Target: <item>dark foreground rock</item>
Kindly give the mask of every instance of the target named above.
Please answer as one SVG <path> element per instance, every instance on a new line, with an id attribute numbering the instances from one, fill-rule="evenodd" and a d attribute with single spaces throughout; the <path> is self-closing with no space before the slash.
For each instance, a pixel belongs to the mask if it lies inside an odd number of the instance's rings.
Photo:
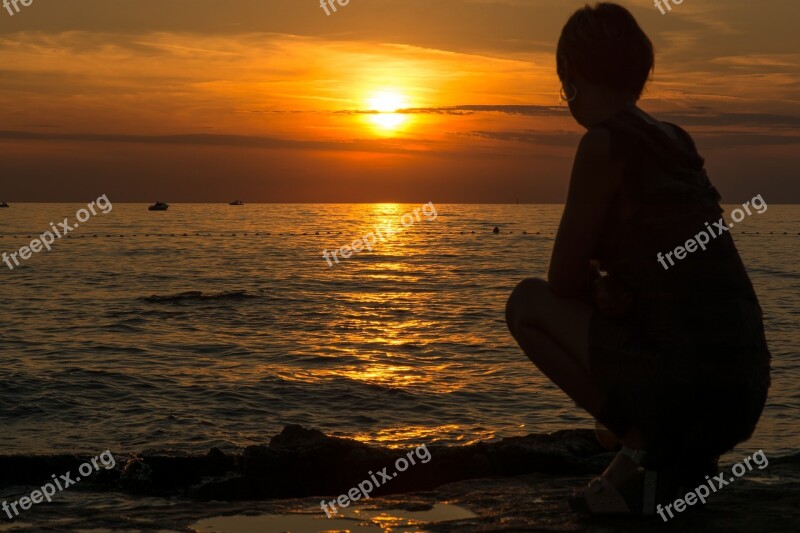
<path id="1" fill-rule="evenodd" d="M 570 510 L 566 499 L 574 489 L 584 485 L 606 465 L 611 456 L 598 447 L 590 430 L 572 430 L 458 447 L 429 446 L 430 462 L 413 465 L 372 492 L 372 499 L 357 502 L 360 510 L 425 510 L 442 501 L 462 506 L 476 514 L 474 518 L 428 524 L 415 530 L 438 532 L 535 531 L 625 532 L 629 531 L 748 532 L 794 532 L 800 530 L 800 455 L 771 459 L 766 470 L 754 470 L 712 496 L 706 506 L 694 506 L 664 525 L 660 519 L 617 518 L 600 520 L 580 516 Z M 319 505 L 321 498 L 334 499 L 385 467 L 394 472 L 396 459 L 411 451 L 373 447 L 353 440 L 328 437 L 319 432 L 291 425 L 265 445 L 247 448 L 242 454 L 225 454 L 215 449 L 203 456 L 146 455 L 130 459 L 113 470 L 101 472 L 62 495 L 81 504 L 40 506 L 29 529 L 21 525 L 19 531 L 43 531 L 50 524 L 59 524 L 58 531 L 101 529 L 140 531 L 195 531 L 192 525 L 200 518 L 217 515 L 298 513 L 325 521 Z M 70 456 L 50 457 L 0 457 L 0 490 L 22 495 L 21 485 L 39 486 L 53 474 L 76 469 L 86 458 Z M 100 509 L 88 503 L 95 499 L 102 502 Z"/>
<path id="2" fill-rule="evenodd" d="M 204 500 L 252 500 L 301 497 L 323 494 L 340 494 L 381 471 L 395 473 L 395 460 L 414 450 L 395 450 L 368 445 L 351 439 L 329 437 L 318 431 L 295 426 L 288 426 L 267 445 L 247 447 L 241 455 L 229 455 L 215 449 L 202 456 L 144 455 L 121 461 L 113 471 L 102 470 L 81 484 L 149 495 L 185 495 Z M 425 464 L 415 455 L 416 464 L 373 491 L 375 496 L 435 488 L 444 484 L 472 478 L 519 475 L 528 473 L 589 474 L 599 471 L 609 460 L 609 455 L 600 448 L 589 430 L 570 430 L 549 434 L 509 438 L 496 442 L 453 447 L 439 446 L 425 447 L 430 456 Z M 0 488 L 11 485 L 40 484 L 54 473 L 73 471 L 90 458 L 74 456 L 1 456 L 0 461 Z"/>
<path id="3" fill-rule="evenodd" d="M 596 442 L 591 431 L 581 430 L 564 431 L 552 434 L 510 438 L 494 443 L 481 443 L 459 447 L 430 446 L 425 448 L 429 454 L 420 453 L 427 462 L 423 463 L 413 450 L 394 450 L 366 445 L 354 440 L 329 437 L 318 431 L 290 425 L 267 445 L 247 448 L 240 459 L 240 475 L 224 481 L 207 483 L 194 492 L 195 497 L 206 499 L 255 499 L 297 497 L 324 494 L 340 495 L 365 480 L 370 480 L 373 473 L 380 484 L 372 493 L 377 496 L 432 488 L 456 481 L 481 477 L 510 476 L 534 472 L 573 474 L 596 472 L 608 459 Z M 410 452 L 417 463 L 385 483 L 378 472 L 382 471 L 390 475 L 396 471 L 395 462 Z"/>

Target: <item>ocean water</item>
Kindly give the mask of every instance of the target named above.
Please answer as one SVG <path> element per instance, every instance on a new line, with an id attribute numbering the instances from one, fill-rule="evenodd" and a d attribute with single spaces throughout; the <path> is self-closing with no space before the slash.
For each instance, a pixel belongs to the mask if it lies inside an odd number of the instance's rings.
<path id="1" fill-rule="evenodd" d="M 399 217 L 422 205 L 243 205 L 175 204 L 166 212 L 150 212 L 142 204 L 115 204 L 111 212 L 91 217 L 67 236 L 12 270 L 0 262 L 0 425 L 4 430 L 0 454 L 129 452 L 151 450 L 207 451 L 212 445 L 228 450 L 266 441 L 286 424 L 299 424 L 333 434 L 401 447 L 427 443 L 459 443 L 590 425 L 591 421 L 533 367 L 506 332 L 503 314 L 506 298 L 519 279 L 545 274 L 562 206 L 549 205 L 435 205 L 436 217 L 422 215 L 405 229 Z M 763 214 L 747 217 L 732 231 L 761 300 L 773 361 L 773 388 L 757 433 L 742 449 L 763 449 L 769 457 L 800 450 L 800 424 L 798 301 L 800 290 L 800 207 L 773 205 Z M 0 252 L 12 253 L 65 217 L 74 221 L 79 204 L 19 204 L 0 211 Z M 329 268 L 321 252 L 340 248 L 387 221 L 403 231 Z"/>

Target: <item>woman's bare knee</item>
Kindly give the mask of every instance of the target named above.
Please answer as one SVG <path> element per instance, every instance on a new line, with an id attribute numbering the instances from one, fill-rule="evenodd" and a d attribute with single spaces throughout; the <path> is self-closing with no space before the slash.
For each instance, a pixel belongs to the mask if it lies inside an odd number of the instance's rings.
<path id="1" fill-rule="evenodd" d="M 507 302 L 506 309 L 506 323 L 513 335 L 521 323 L 534 327 L 539 322 L 536 318 L 546 311 L 546 302 L 552 295 L 548 282 L 537 278 L 527 278 L 519 283 L 512 292 Z"/>
<path id="2" fill-rule="evenodd" d="M 553 294 L 548 282 L 540 279 L 528 278 L 519 283 L 512 293 L 507 303 L 506 318 L 509 329 L 513 337 L 521 343 L 527 332 L 541 332 L 560 345 L 588 371 L 588 338 L 592 312 L 592 308 L 587 304 L 577 300 L 562 299 Z"/>

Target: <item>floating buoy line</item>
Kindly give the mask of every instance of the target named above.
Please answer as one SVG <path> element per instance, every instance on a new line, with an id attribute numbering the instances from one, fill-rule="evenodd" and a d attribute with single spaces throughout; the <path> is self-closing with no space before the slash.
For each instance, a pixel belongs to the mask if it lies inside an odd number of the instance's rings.
<path id="1" fill-rule="evenodd" d="M 69 239 L 98 238 L 123 238 L 130 237 L 143 238 L 186 237 L 205 237 L 209 238 L 232 237 L 268 237 L 273 236 L 290 237 L 311 236 L 309 237 L 322 236 L 344 235 L 342 231 L 336 232 L 329 232 L 280 233 L 268 232 L 224 233 L 207 232 L 201 233 L 141 233 L 129 234 L 109 233 L 99 234 L 95 233 L 75 235 L 66 235 L 63 237 Z M 519 232 L 509 231 L 501 231 L 497 226 L 487 231 L 426 232 L 417 232 L 417 234 L 446 236 L 455 235 L 510 235 L 515 234 L 533 236 L 553 236 L 556 232 L 528 231 L 524 230 Z M 739 235 L 758 236 L 800 236 L 800 232 L 796 233 L 787 231 L 779 232 L 772 231 L 768 232 L 758 232 L 746 231 L 732 232 Z M 39 235 L 19 233 L 0 234 L 0 239 L 7 238 L 22 238 L 31 239 L 38 238 Z"/>

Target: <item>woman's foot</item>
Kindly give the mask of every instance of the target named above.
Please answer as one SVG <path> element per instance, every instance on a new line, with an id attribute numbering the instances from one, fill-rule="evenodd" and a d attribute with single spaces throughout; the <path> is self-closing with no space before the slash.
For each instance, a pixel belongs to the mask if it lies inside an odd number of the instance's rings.
<path id="1" fill-rule="evenodd" d="M 598 515 L 613 514 L 651 514 L 655 513 L 657 473 L 653 471 L 648 471 L 640 465 L 646 454 L 642 451 L 623 447 L 600 477 L 593 479 L 586 488 L 581 491 L 578 498 L 572 500 L 573 507 Z"/>
<path id="2" fill-rule="evenodd" d="M 619 451 L 601 476 L 609 482 L 613 487 L 618 488 L 645 471 L 641 465 L 641 461 L 640 457 L 643 457 L 643 452 L 639 450 L 630 450 L 635 454 L 640 454 L 632 457 L 629 452 Z M 631 448 L 623 448 L 627 451 Z"/>

